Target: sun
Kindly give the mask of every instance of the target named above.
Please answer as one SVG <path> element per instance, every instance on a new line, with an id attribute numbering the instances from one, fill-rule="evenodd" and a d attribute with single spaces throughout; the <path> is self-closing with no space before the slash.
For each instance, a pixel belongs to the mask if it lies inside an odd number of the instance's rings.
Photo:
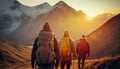
<path id="1" fill-rule="evenodd" d="M 94 19 L 92 18 L 96 16 L 92 15 L 87 15 L 87 18 L 91 20 L 92 19 Z"/>
<path id="2" fill-rule="evenodd" d="M 96 13 L 86 13 L 87 17 L 88 20 L 92 20 L 96 15 Z"/>

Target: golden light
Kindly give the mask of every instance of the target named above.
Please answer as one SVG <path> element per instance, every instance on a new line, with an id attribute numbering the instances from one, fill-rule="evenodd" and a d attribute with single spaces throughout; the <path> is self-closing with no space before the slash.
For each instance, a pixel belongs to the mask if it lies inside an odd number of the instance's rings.
<path id="1" fill-rule="evenodd" d="M 92 40 L 96 40 L 97 38 L 97 36 L 93 34 L 93 35 L 90 36 L 90 37 Z"/>
<path id="2" fill-rule="evenodd" d="M 92 15 L 87 15 L 87 18 L 91 20 L 92 19 L 94 19 L 92 18 L 96 16 Z"/>

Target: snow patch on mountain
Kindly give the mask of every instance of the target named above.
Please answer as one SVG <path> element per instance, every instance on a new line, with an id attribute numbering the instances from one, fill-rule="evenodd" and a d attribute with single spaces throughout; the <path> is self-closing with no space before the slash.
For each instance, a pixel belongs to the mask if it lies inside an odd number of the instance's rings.
<path id="1" fill-rule="evenodd" d="M 27 15 L 32 17 L 36 17 L 38 15 L 43 14 L 53 9 L 53 7 L 46 2 L 42 4 L 32 7 L 31 7 L 24 5 L 23 5 L 16 0 L 10 0 L 12 1 L 6 0 L 0 0 L 0 6 L 1 4 L 0 9 L 0 14 L 6 14 L 4 13 L 13 14 L 11 10 L 13 10 L 10 8 L 13 8 L 15 10 L 16 9 L 20 9 L 15 11 L 14 11 L 14 15 L 18 15 L 15 13 L 21 12 L 21 11 Z M 20 15 L 19 14 L 19 16 L 20 16 Z"/>
<path id="2" fill-rule="evenodd" d="M 0 16 L 3 17 L 4 20 L 0 20 L 2 21 L 0 22 L 7 23 L 8 27 L 7 25 L 7 28 L 3 28 L 1 31 L 2 33 L 2 31 L 7 34 L 14 32 L 15 29 L 19 26 L 22 21 L 22 18 L 21 18 L 23 15 L 23 13 L 18 10 L 20 9 L 16 9 L 14 10 L 10 10 L 3 12 L 5 13 Z M 8 19 L 8 20 L 7 21 L 7 19 Z"/>
<path id="3" fill-rule="evenodd" d="M 63 5 L 67 5 L 65 2 L 61 1 L 57 3 L 54 7 L 56 7 L 63 8 L 63 10 L 65 6 Z"/>
<path id="4" fill-rule="evenodd" d="M 35 18 L 37 16 L 41 14 L 43 14 L 53 9 L 53 7 L 51 6 L 46 2 L 42 4 L 32 7 L 31 7 L 24 5 L 23 5 L 16 0 L 10 0 L 12 1 L 8 0 L 0 0 L 0 5 L 1 3 L 0 10 L 0 17 L 1 19 L 0 20 L 1 24 L 4 24 L 4 26 L 0 26 L 0 33 L 3 33 L 3 31 L 5 35 L 6 33 L 6 35 L 11 33 L 15 31 L 15 29 L 17 29 L 20 24 L 23 23 L 24 23 L 25 20 L 26 22 L 26 17 L 28 19 L 29 18 L 29 23 L 32 23 L 30 21 L 32 21 L 31 18 Z"/>
<path id="5" fill-rule="evenodd" d="M 20 8 L 22 10 L 28 15 L 34 17 L 36 17 L 38 15 L 43 14 L 53 9 L 53 7 L 49 5 L 49 4 L 45 2 L 45 3 L 42 4 L 37 6 L 32 7 L 24 6 L 26 5 L 21 5 Z"/>
<path id="6" fill-rule="evenodd" d="M 10 15 L 12 17 L 18 17 L 22 15 L 22 12 L 18 9 L 14 9 L 16 10 L 8 10 L 3 13 L 6 15 Z"/>

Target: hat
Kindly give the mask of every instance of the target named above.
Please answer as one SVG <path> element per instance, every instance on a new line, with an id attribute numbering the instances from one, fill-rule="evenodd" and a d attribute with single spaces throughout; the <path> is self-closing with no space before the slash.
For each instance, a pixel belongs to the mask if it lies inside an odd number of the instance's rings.
<path id="1" fill-rule="evenodd" d="M 82 35 L 83 39 L 85 36 L 86 35 Z"/>
<path id="2" fill-rule="evenodd" d="M 64 37 L 69 37 L 69 32 L 67 31 L 64 32 Z"/>
<path id="3" fill-rule="evenodd" d="M 46 22 L 44 26 L 43 25 L 43 30 L 45 30 L 49 31 L 50 29 L 50 27 L 48 23 Z"/>

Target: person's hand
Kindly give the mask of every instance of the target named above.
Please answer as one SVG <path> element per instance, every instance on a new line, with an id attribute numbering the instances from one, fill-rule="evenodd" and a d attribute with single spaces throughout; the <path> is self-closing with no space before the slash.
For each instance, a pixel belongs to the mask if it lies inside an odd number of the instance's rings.
<path id="1" fill-rule="evenodd" d="M 34 66 L 32 66 L 32 69 L 34 69 Z"/>
<path id="2" fill-rule="evenodd" d="M 77 54 L 74 54 L 73 57 L 76 58 L 77 56 Z"/>
<path id="3" fill-rule="evenodd" d="M 55 69 L 57 69 L 59 68 L 55 66 Z"/>
<path id="4" fill-rule="evenodd" d="M 89 54 L 87 54 L 86 57 L 89 57 Z"/>
<path id="5" fill-rule="evenodd" d="M 58 69 L 59 64 L 57 63 L 56 62 L 54 68 L 57 69 Z"/>

